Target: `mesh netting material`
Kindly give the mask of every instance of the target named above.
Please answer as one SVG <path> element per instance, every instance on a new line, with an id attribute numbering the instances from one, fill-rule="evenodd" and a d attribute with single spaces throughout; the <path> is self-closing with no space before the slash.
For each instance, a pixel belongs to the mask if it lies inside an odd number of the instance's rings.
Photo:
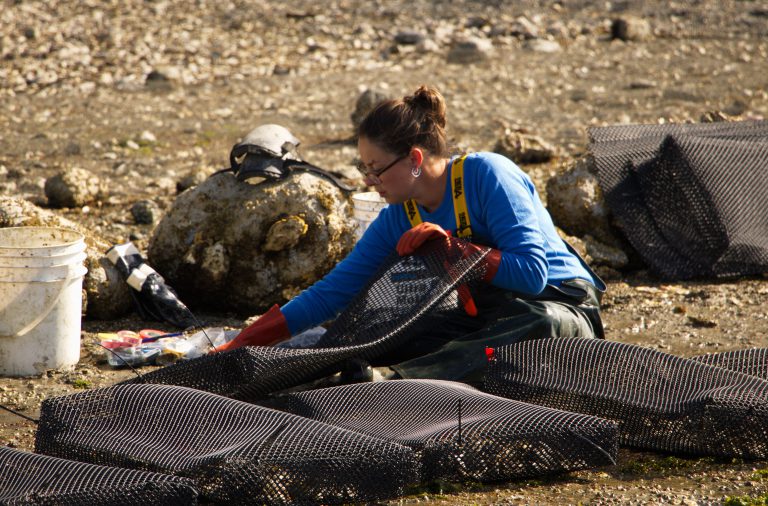
<path id="1" fill-rule="evenodd" d="M 289 394 L 284 399 L 288 411 L 357 432 L 407 445 L 415 450 L 422 462 L 423 480 L 430 481 L 435 479 L 493 481 L 613 464 L 619 443 L 616 423 L 595 417 L 528 404 L 487 394 L 461 383 L 433 380 L 397 380 L 376 383 L 362 383 Z"/>
<path id="2" fill-rule="evenodd" d="M 191 478 L 195 481 L 202 499 L 222 503 L 311 504 L 362 501 L 401 495 L 407 485 L 418 480 L 418 462 L 410 448 L 283 412 L 184 387 L 157 385 L 118 385 L 112 387 L 49 399 L 42 403 L 40 421 L 36 437 L 36 452 L 52 456 L 114 466 L 160 472 Z"/>
<path id="3" fill-rule="evenodd" d="M 746 374 L 768 380 L 768 348 L 755 348 L 753 349 L 737 350 L 726 352 L 716 353 L 692 357 L 693 360 Z"/>
<path id="4" fill-rule="evenodd" d="M 367 286 L 338 317 L 317 345 L 311 349 L 297 349 L 266 347 L 245 347 L 228 352 L 211 355 L 160 369 L 130 380 L 126 383 L 154 383 L 187 386 L 242 400 L 255 401 L 273 392 L 293 387 L 340 370 L 344 361 L 350 358 L 372 359 L 396 348 L 451 313 L 462 310 L 456 287 L 484 277 L 486 249 L 474 254 L 465 249 L 462 241 L 451 239 L 449 247 L 442 241 L 429 241 L 422 246 L 416 255 L 401 257 L 395 255 L 389 258 Z"/>
<path id="5" fill-rule="evenodd" d="M 486 390 L 493 394 L 565 410 L 589 414 L 619 421 L 621 443 L 641 448 L 686 453 L 749 458 L 768 458 L 768 381 L 741 373 L 625 343 L 574 338 L 560 338 L 529 341 L 497 349 L 487 375 Z"/>
<path id="6" fill-rule="evenodd" d="M 698 277 L 721 277 L 759 273 L 768 270 L 768 215 L 764 211 L 768 180 L 768 120 L 727 123 L 612 126 L 590 129 L 590 149 L 605 199 L 629 241 L 649 265 L 660 274 L 670 279 L 686 279 Z"/>
<path id="7" fill-rule="evenodd" d="M 94 506 L 111 504 L 132 505 L 192 505 L 197 503 L 197 493 L 191 480 L 162 474 L 103 466 L 73 461 L 0 447 L 0 504 L 10 506 L 33 505 L 73 505 Z"/>

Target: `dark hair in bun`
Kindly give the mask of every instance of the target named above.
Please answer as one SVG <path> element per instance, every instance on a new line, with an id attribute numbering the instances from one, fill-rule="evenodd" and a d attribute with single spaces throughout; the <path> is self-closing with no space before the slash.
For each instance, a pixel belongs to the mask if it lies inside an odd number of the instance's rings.
<path id="1" fill-rule="evenodd" d="M 442 94 L 434 87 L 422 85 L 412 95 L 399 99 L 388 100 L 380 103 L 365 116 L 358 129 L 358 137 L 364 137 L 386 150 L 399 155 L 406 155 L 412 147 L 418 146 L 437 156 L 448 156 L 448 150 L 445 131 L 446 121 L 446 105 Z"/>

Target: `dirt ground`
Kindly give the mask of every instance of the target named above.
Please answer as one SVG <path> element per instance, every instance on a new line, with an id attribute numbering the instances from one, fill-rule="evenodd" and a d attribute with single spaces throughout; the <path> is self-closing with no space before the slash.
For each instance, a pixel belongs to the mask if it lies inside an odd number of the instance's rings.
<path id="1" fill-rule="evenodd" d="M 0 194 L 20 196 L 45 207 L 44 181 L 68 166 L 88 169 L 108 182 L 110 195 L 83 208 L 56 210 L 115 243 L 130 240 L 145 249 L 153 225 L 136 225 L 129 211 L 133 202 L 149 198 L 166 210 L 176 197 L 176 182 L 189 172 L 209 172 L 227 165 L 230 146 L 255 126 L 272 122 L 284 125 L 302 140 L 301 153 L 311 162 L 354 178 L 355 151 L 350 116 L 360 91 L 370 86 L 399 97 L 423 83 L 435 84 L 447 98 L 450 137 L 459 147 L 476 150 L 491 149 L 506 126 L 523 128 L 557 145 L 560 154 L 552 163 L 524 166 L 543 194 L 546 180 L 587 150 L 586 128 L 597 125 L 697 120 L 714 109 L 749 119 L 768 118 L 768 4 L 758 1 L 631 2 L 547 1 L 331 1 L 197 2 L 128 0 L 122 2 L 0 0 Z M 615 467 L 492 486 L 448 486 L 392 502 L 446 504 L 721 504 L 731 497 L 766 497 L 768 463 L 664 455 L 624 449 Z M 735 280 L 664 283 L 642 269 L 611 280 L 603 305 L 607 339 L 635 343 L 684 356 L 751 347 L 768 347 L 768 277 Z M 0 378 L 0 403 L 34 418 L 44 398 L 111 384 L 133 374 L 110 368 L 92 343 L 100 331 L 166 327 L 131 316 L 115 321 L 83 320 L 82 359 L 73 372 L 52 372 L 41 378 Z M 30 450 L 34 448 L 34 423 L 0 410 L 0 444 Z M 447 56 L 454 41 L 473 36 L 492 43 L 492 50 L 472 58 L 472 63 L 449 63 Z M 641 40 L 611 40 L 612 20 L 643 16 L 650 30 Z M 244 314 L 199 314 L 208 324 L 241 327 Z M 428 40 L 417 45 L 396 44 L 397 33 L 412 31 Z M 557 48 L 534 42 L 557 42 Z"/>

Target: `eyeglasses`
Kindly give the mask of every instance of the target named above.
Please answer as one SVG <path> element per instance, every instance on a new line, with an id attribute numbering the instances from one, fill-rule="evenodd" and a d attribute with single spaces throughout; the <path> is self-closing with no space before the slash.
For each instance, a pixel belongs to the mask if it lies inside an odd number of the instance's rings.
<path id="1" fill-rule="evenodd" d="M 378 179 L 382 174 L 395 165 L 399 162 L 408 157 L 408 155 L 403 155 L 392 162 L 388 165 L 381 169 L 377 170 L 372 169 L 367 167 L 362 161 L 358 162 L 357 167 L 358 171 L 364 176 L 370 178 Z"/>

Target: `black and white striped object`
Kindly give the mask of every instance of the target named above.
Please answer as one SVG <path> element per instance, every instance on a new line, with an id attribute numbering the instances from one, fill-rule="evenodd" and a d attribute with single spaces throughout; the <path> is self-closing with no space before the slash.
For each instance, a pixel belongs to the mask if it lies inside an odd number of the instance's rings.
<path id="1" fill-rule="evenodd" d="M 756 377 L 635 345 L 608 341 L 574 338 L 532 340 L 497 349 L 489 367 L 485 389 L 493 394 L 570 411 L 578 412 L 615 420 L 619 423 L 622 444 L 642 448 L 696 454 L 751 458 L 768 458 L 768 381 Z"/>
<path id="2" fill-rule="evenodd" d="M 566 412 L 491 395 L 461 383 L 433 380 L 396 380 L 372 383 L 361 383 L 289 394 L 285 397 L 287 411 L 354 431 L 406 445 L 414 449 L 421 460 L 424 482 L 439 479 L 455 480 L 497 481 L 614 464 L 618 447 L 618 429 L 615 422 L 587 415 Z"/>
<path id="3" fill-rule="evenodd" d="M 418 479 L 417 461 L 410 448 L 290 414 L 184 387 L 157 385 L 117 385 L 112 387 L 48 399 L 42 403 L 39 426 L 36 437 L 36 451 L 47 455 L 100 464 L 153 471 L 191 478 L 200 491 L 202 500 L 230 504 L 305 504 L 361 502 L 400 495 Z"/>
<path id="4" fill-rule="evenodd" d="M 104 505 L 153 506 L 157 504 L 187 506 L 197 504 L 198 493 L 192 480 L 161 474 L 79 462 L 21 451 L 0 446 L 0 504 L 12 506 L 29 505 L 45 505 L 100 506 Z"/>

